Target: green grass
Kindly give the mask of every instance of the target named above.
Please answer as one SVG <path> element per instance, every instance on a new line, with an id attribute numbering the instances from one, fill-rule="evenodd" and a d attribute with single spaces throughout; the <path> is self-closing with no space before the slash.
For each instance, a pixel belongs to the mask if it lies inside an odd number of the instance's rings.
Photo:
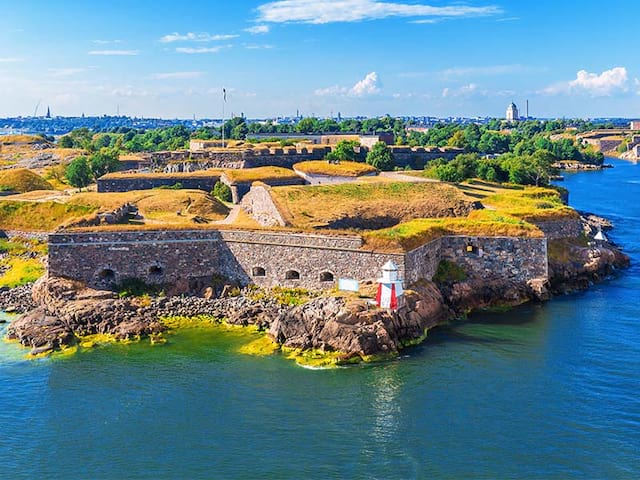
<path id="1" fill-rule="evenodd" d="M 100 178 L 104 179 L 179 179 L 192 178 L 197 177 L 214 178 L 218 177 L 222 174 L 222 170 L 216 169 L 209 170 L 202 170 L 191 172 L 161 173 L 163 172 L 143 173 L 117 172 L 109 173 Z"/>
<path id="2" fill-rule="evenodd" d="M 282 305 L 287 305 L 291 306 L 304 304 L 316 295 L 314 293 L 302 288 L 289 288 L 277 286 L 269 289 L 254 287 L 250 289 L 247 295 L 249 298 L 255 301 L 266 300 L 273 300 Z"/>
<path id="3" fill-rule="evenodd" d="M 571 208 L 563 204 L 560 194 L 557 190 L 551 188 L 539 187 L 528 187 L 521 190 L 511 190 L 486 197 L 482 203 L 507 215 L 531 222 L 572 218 L 577 218 L 578 214 Z"/>
<path id="4" fill-rule="evenodd" d="M 366 248 L 385 251 L 408 251 L 416 248 L 439 237 L 449 235 L 498 236 L 523 237 L 543 237 L 543 232 L 533 225 L 523 221 L 505 216 L 503 221 L 489 219 L 459 218 L 440 218 L 418 219 L 403 223 L 390 228 L 367 232 L 363 236 Z"/>
<path id="5" fill-rule="evenodd" d="M 376 174 L 377 169 L 365 163 L 346 161 L 342 161 L 339 163 L 330 163 L 325 160 L 319 160 L 317 161 L 307 161 L 298 163 L 293 166 L 294 169 L 304 173 L 311 174 L 331 176 L 354 177 Z"/>
<path id="6" fill-rule="evenodd" d="M 0 191 L 14 191 L 19 193 L 23 193 L 38 190 L 53 190 L 53 186 L 42 177 L 28 169 L 11 169 L 0 172 Z"/>
<path id="7" fill-rule="evenodd" d="M 436 273 L 433 278 L 434 283 L 447 283 L 464 281 L 467 277 L 466 271 L 460 266 L 453 262 L 446 260 L 441 260 L 438 265 Z"/>
<path id="8" fill-rule="evenodd" d="M 16 258 L 10 258 L 5 265 L 9 268 L 0 277 L 0 287 L 7 287 L 12 288 L 34 282 L 44 274 L 44 267 L 38 259 L 26 259 L 18 257 Z"/>
<path id="9" fill-rule="evenodd" d="M 27 247 L 23 244 L 19 242 L 7 240 L 8 239 L 0 239 L 0 253 L 7 253 L 11 255 L 20 255 L 26 253 Z"/>
<path id="10" fill-rule="evenodd" d="M 465 206 L 469 207 L 470 203 L 458 189 L 450 185 L 439 183 L 421 183 L 377 181 L 373 182 L 363 182 L 327 185 L 274 187 L 271 194 L 286 220 L 294 227 L 309 229 L 320 227 L 346 219 L 368 219 L 385 218 L 396 223 L 415 218 L 453 216 L 453 212 Z"/>
<path id="11" fill-rule="evenodd" d="M 293 170 L 285 168 L 273 166 L 241 169 L 228 169 L 224 171 L 224 176 L 232 183 L 252 183 L 258 181 L 267 182 L 271 180 L 300 179 L 300 178 Z"/>
<path id="12" fill-rule="evenodd" d="M 70 220 L 82 217 L 97 210 L 97 208 L 92 206 L 64 204 L 55 202 L 32 202 L 10 201 L 0 201 L 0 224 L 2 228 L 10 230 L 33 231 L 52 231 L 62 224 Z"/>

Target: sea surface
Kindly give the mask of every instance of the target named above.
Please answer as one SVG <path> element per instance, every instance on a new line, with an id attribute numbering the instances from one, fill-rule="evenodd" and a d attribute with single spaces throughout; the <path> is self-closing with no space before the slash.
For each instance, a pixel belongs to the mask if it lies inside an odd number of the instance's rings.
<path id="1" fill-rule="evenodd" d="M 388 363 L 330 370 L 306 370 L 280 356 L 256 357 L 238 353 L 243 334 L 186 330 L 161 347 L 144 344 L 108 346 L 53 359 L 25 360 L 18 346 L 0 342 L 0 478 L 167 479 L 173 478 L 268 479 L 640 479 L 640 165 L 609 159 L 615 169 L 566 175 L 564 186 L 570 189 L 570 205 L 610 217 L 617 227 L 610 235 L 634 260 L 631 268 L 586 292 L 559 298 L 542 305 L 529 305 L 504 313 L 473 315 L 468 321 L 432 332 L 426 342 Z"/>

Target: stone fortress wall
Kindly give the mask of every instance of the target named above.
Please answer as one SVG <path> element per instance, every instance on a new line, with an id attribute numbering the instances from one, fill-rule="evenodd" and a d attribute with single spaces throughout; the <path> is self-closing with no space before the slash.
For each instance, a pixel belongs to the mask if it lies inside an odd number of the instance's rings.
<path id="1" fill-rule="evenodd" d="M 389 260 L 394 260 L 407 286 L 421 279 L 431 280 L 441 259 L 449 259 L 464 266 L 469 273 L 502 277 L 524 282 L 537 278 L 547 278 L 547 238 L 479 237 L 456 236 L 440 238 L 407 253 L 389 253 L 364 250 L 360 237 L 235 230 L 183 230 L 163 231 L 135 230 L 50 234 L 49 239 L 49 274 L 79 280 L 95 287 L 112 287 L 129 278 L 138 278 L 148 283 L 169 284 L 220 276 L 243 285 L 279 286 L 313 288 L 332 288 L 340 277 L 373 282 L 379 275 L 381 266 Z"/>
<path id="2" fill-rule="evenodd" d="M 322 160 L 334 148 L 330 145 L 314 145 L 307 147 L 302 146 L 224 149 L 217 149 L 198 151 L 155 152 L 145 155 L 145 163 L 150 164 L 153 169 L 161 169 L 166 173 L 190 172 L 209 169 L 228 168 L 254 168 L 264 166 L 276 166 L 290 168 L 296 163 L 313 160 Z M 428 161 L 440 158 L 451 160 L 460 153 L 464 153 L 464 149 L 450 148 L 395 146 L 390 146 L 397 166 L 402 167 L 409 165 L 420 170 Z M 364 145 L 361 149 L 362 160 L 369 149 Z"/>
<path id="3" fill-rule="evenodd" d="M 127 176 L 115 175 L 106 175 L 97 179 L 97 190 L 99 193 L 110 192 L 126 192 L 136 190 L 147 190 L 162 187 L 171 187 L 180 184 L 181 188 L 188 189 L 202 190 L 207 192 L 211 192 L 216 182 L 220 179 L 220 175 L 202 176 L 204 175 L 192 176 L 173 176 L 169 174 L 165 176 L 157 175 L 150 176 L 138 175 Z"/>

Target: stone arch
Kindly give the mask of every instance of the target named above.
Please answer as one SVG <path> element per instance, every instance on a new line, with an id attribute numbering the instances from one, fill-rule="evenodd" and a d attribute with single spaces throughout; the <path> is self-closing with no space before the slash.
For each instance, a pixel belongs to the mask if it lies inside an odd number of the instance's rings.
<path id="1" fill-rule="evenodd" d="M 333 282 L 334 280 L 334 274 L 331 272 L 327 271 L 320 273 L 320 281 L 323 282 Z"/>
<path id="2" fill-rule="evenodd" d="M 161 265 L 154 264 L 149 267 L 148 272 L 149 275 L 155 277 L 161 276 L 164 274 L 164 270 Z"/>
<path id="3" fill-rule="evenodd" d="M 98 273 L 98 279 L 102 282 L 108 283 L 110 282 L 114 282 L 116 278 L 116 273 L 113 269 L 109 268 L 102 268 Z"/>
<path id="4" fill-rule="evenodd" d="M 252 276 L 257 277 L 265 277 L 266 275 L 266 273 L 265 268 L 261 267 L 253 267 L 252 272 Z"/>
<path id="5" fill-rule="evenodd" d="M 285 279 L 288 280 L 299 280 L 300 278 L 300 274 L 298 271 L 294 270 L 290 270 L 285 273 Z"/>

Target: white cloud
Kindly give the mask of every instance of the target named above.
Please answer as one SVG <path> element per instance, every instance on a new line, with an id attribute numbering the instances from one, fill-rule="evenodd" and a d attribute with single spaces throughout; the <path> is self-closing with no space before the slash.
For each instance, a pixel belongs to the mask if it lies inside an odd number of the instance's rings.
<path id="1" fill-rule="evenodd" d="M 142 89 L 131 86 L 123 86 L 125 87 L 116 88 L 111 91 L 110 94 L 115 97 L 148 97 L 153 96 L 153 93 L 145 89 Z"/>
<path id="2" fill-rule="evenodd" d="M 215 46 L 217 47 L 200 47 L 196 48 L 190 47 L 179 47 L 174 50 L 178 53 L 192 54 L 196 54 L 217 53 L 222 49 L 226 46 Z"/>
<path id="3" fill-rule="evenodd" d="M 534 67 L 520 64 L 508 64 L 506 65 L 494 65 L 470 67 L 453 67 L 437 72 L 441 76 L 447 78 L 465 76 L 486 76 L 510 74 L 525 73 L 532 72 L 538 70 Z"/>
<path id="4" fill-rule="evenodd" d="M 582 70 L 578 71 L 574 80 L 564 82 L 560 82 L 545 88 L 538 93 L 550 95 L 577 93 L 585 93 L 594 97 L 605 96 L 609 96 L 616 92 L 622 92 L 627 91 L 628 75 L 625 67 L 615 67 L 599 74 L 587 72 L 586 70 Z"/>
<path id="5" fill-rule="evenodd" d="M 192 79 L 200 77 L 204 74 L 200 71 L 182 71 L 180 72 L 172 72 L 158 73 L 151 75 L 151 79 L 164 80 L 171 80 Z"/>
<path id="6" fill-rule="evenodd" d="M 115 40 L 103 40 L 97 39 L 99 40 L 92 40 L 92 43 L 100 45 L 116 44 L 120 44 L 122 41 L 117 39 Z"/>
<path id="7" fill-rule="evenodd" d="M 315 90 L 314 94 L 317 96 L 345 96 L 362 97 L 379 93 L 381 86 L 376 72 L 370 72 L 365 77 L 350 88 L 343 86 L 339 86 L 337 85 L 325 88 Z"/>
<path id="8" fill-rule="evenodd" d="M 442 98 L 471 98 L 469 97 L 477 98 L 481 97 L 493 99 L 497 97 L 512 97 L 517 93 L 512 90 L 505 89 L 499 90 L 494 90 L 482 88 L 475 83 L 469 83 L 458 87 L 448 87 L 443 89 L 441 95 Z"/>
<path id="9" fill-rule="evenodd" d="M 243 46 L 249 50 L 261 50 L 270 49 L 274 48 L 273 45 L 265 44 L 247 44 Z"/>
<path id="10" fill-rule="evenodd" d="M 11 63 L 20 62 L 24 60 L 20 58 L 10 57 L 0 57 L 0 63 Z"/>
<path id="11" fill-rule="evenodd" d="M 314 95 L 319 96 L 329 96 L 346 95 L 349 90 L 347 87 L 343 87 L 337 85 L 333 86 L 314 90 Z"/>
<path id="12" fill-rule="evenodd" d="M 213 35 L 205 32 L 199 33 L 189 32 L 185 34 L 182 34 L 175 32 L 161 37 L 159 41 L 162 43 L 169 43 L 185 41 L 201 42 L 222 41 L 232 39 L 238 37 L 238 35 L 228 34 L 219 34 Z"/>
<path id="13" fill-rule="evenodd" d="M 440 22 L 441 20 L 441 18 L 432 18 L 428 19 L 423 19 L 415 20 L 409 23 L 418 24 L 435 24 Z"/>
<path id="14" fill-rule="evenodd" d="M 353 96 L 362 96 L 374 94 L 379 93 L 380 89 L 379 87 L 378 76 L 376 72 L 369 72 L 365 77 L 365 78 L 357 82 L 353 87 L 350 92 Z"/>
<path id="15" fill-rule="evenodd" d="M 468 96 L 478 91 L 478 87 L 475 83 L 471 83 L 454 89 L 448 87 L 443 89 L 442 94 L 442 98 L 461 97 Z"/>
<path id="16" fill-rule="evenodd" d="M 86 71 L 88 69 L 79 67 L 77 68 L 52 68 L 48 70 L 48 76 L 57 78 L 62 77 L 68 77 L 76 75 Z"/>
<path id="17" fill-rule="evenodd" d="M 244 29 L 245 32 L 247 32 L 251 34 L 265 34 L 269 32 L 271 28 L 267 25 L 257 25 L 255 26 Z"/>
<path id="18" fill-rule="evenodd" d="M 94 50 L 88 52 L 89 55 L 108 56 L 135 56 L 139 55 L 139 51 L 135 50 Z"/>
<path id="19" fill-rule="evenodd" d="M 570 87 L 576 89 L 583 89 L 596 96 L 605 96 L 609 95 L 616 90 L 625 90 L 628 77 L 626 68 L 622 67 L 616 67 L 612 69 L 604 71 L 600 74 L 590 73 L 585 70 L 579 71 L 575 80 L 568 83 Z"/>
<path id="20" fill-rule="evenodd" d="M 458 18 L 502 14 L 502 9 L 496 6 L 475 7 L 462 5 L 440 6 L 433 6 L 422 4 L 399 3 L 376 0 L 277 0 L 258 6 L 258 19 L 263 22 L 280 23 L 292 22 L 299 23 L 322 24 L 337 22 L 350 22 L 380 19 L 390 17 L 435 17 Z"/>

